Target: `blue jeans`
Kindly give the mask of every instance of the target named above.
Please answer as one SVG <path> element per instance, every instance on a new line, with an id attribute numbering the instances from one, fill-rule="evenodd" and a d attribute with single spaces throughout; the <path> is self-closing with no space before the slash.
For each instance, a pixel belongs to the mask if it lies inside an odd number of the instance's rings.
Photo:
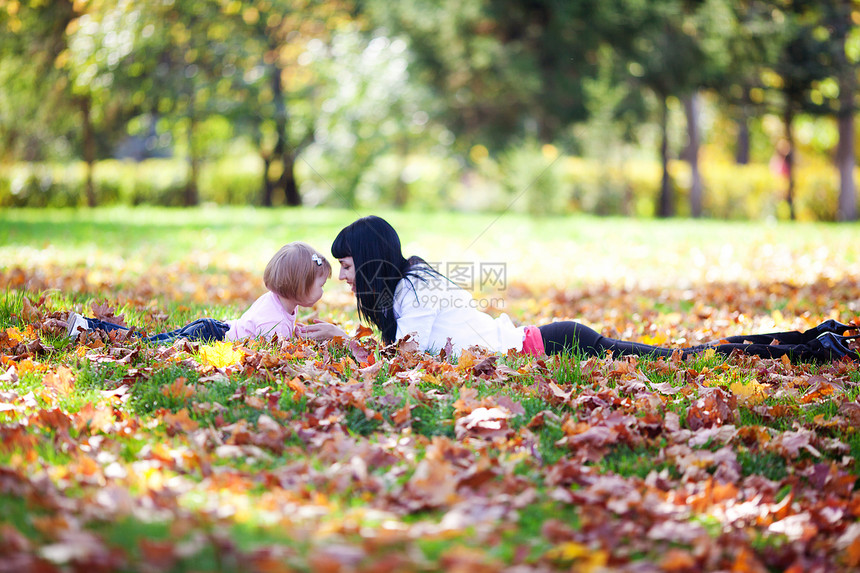
<path id="1" fill-rule="evenodd" d="M 211 341 L 219 341 L 224 340 L 226 333 L 230 328 L 227 323 L 210 318 L 200 318 L 178 329 L 146 337 L 143 333 L 138 333 L 146 342 L 171 342 L 180 338 L 186 338 L 190 340 Z M 98 329 L 106 331 L 119 330 L 130 330 L 126 327 L 94 318 L 84 317 L 91 330 Z"/>

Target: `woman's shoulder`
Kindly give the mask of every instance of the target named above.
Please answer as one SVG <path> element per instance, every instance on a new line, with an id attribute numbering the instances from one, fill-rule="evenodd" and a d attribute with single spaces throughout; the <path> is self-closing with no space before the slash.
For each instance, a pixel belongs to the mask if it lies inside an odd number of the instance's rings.
<path id="1" fill-rule="evenodd" d="M 451 301 L 471 298 L 471 294 L 429 265 L 425 264 L 413 266 L 398 283 L 394 293 L 396 301 L 401 304 L 434 306 L 441 305 L 445 306 L 443 301 Z M 447 307 L 455 306 L 448 303 Z"/>
<path id="2" fill-rule="evenodd" d="M 443 281 L 447 281 L 446 277 L 440 273 L 430 265 L 422 261 L 409 267 L 403 277 L 398 283 L 397 288 L 400 289 L 408 287 L 423 289 Z"/>

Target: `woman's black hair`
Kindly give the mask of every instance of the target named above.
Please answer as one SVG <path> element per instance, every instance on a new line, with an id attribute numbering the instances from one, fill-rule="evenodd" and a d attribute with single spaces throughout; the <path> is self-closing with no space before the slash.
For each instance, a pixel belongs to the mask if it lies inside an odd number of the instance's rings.
<path id="1" fill-rule="evenodd" d="M 395 288 L 400 280 L 406 276 L 412 266 L 425 261 L 417 257 L 407 259 L 403 256 L 400 239 L 394 228 L 382 218 L 371 215 L 359 219 L 341 230 L 333 242 L 331 249 L 332 256 L 337 259 L 352 257 L 355 270 L 355 288 L 359 317 L 369 321 L 379 328 L 384 342 L 389 345 L 395 341 L 397 325 L 393 310 Z"/>

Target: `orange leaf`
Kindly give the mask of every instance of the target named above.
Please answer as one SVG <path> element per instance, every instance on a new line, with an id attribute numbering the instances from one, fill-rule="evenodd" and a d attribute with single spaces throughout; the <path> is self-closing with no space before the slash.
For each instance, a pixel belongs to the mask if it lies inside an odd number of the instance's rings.
<path id="1" fill-rule="evenodd" d="M 458 369 L 463 372 L 468 371 L 472 368 L 476 361 L 476 357 L 468 350 L 463 350 L 460 355 L 457 365 Z"/>
<path id="2" fill-rule="evenodd" d="M 191 419 L 187 409 L 183 408 L 174 414 L 168 412 L 163 415 L 163 421 L 168 430 L 168 434 L 174 434 L 181 430 L 181 431 L 188 432 L 198 429 L 199 426 L 197 422 Z"/>
<path id="3" fill-rule="evenodd" d="M 756 557 L 752 551 L 745 547 L 742 547 L 730 569 L 732 573 L 766 573 L 766 569 Z"/>
<path id="4" fill-rule="evenodd" d="M 59 430 L 67 430 L 71 425 L 71 419 L 63 412 L 57 408 L 49 410 L 39 410 L 31 419 L 33 424 L 45 428 Z"/>
<path id="5" fill-rule="evenodd" d="M 848 565 L 852 567 L 856 567 L 860 566 L 860 537 L 856 537 L 846 549 L 846 561 Z"/>
<path id="6" fill-rule="evenodd" d="M 288 381 L 288 385 L 298 396 L 302 396 L 307 392 L 307 388 L 304 384 L 297 376 Z"/>
<path id="7" fill-rule="evenodd" d="M 189 399 L 194 393 L 194 389 L 184 383 L 188 380 L 184 377 L 179 377 L 171 384 L 162 388 L 162 394 L 168 397 L 180 399 Z"/>
<path id="8" fill-rule="evenodd" d="M 806 404 L 824 399 L 825 397 L 834 393 L 834 387 L 830 384 L 826 382 L 816 382 L 808 391 L 805 395 L 800 398 L 800 402 Z"/>
<path id="9" fill-rule="evenodd" d="M 65 366 L 60 366 L 56 373 L 50 372 L 44 376 L 43 381 L 46 387 L 55 389 L 62 394 L 70 394 L 74 388 L 74 384 L 75 380 L 71 369 Z"/>
<path id="10" fill-rule="evenodd" d="M 353 337 L 354 338 L 359 339 L 373 335 L 373 330 L 365 325 L 360 324 L 357 329 Z"/>
<path id="11" fill-rule="evenodd" d="M 687 551 L 674 548 L 669 550 L 660 562 L 660 568 L 664 571 L 672 572 L 677 571 L 684 571 L 693 569 L 696 564 L 695 558 Z"/>

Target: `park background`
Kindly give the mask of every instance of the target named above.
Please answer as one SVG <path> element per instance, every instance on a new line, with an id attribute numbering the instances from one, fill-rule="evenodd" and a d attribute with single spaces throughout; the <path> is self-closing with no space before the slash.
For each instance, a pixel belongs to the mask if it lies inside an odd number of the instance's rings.
<path id="1" fill-rule="evenodd" d="M 168 205 L 228 204 L 515 211 L 540 215 L 582 212 L 600 215 L 681 216 L 754 219 L 856 220 L 857 214 L 855 121 L 857 65 L 860 60 L 860 9 L 854 1 L 638 1 L 517 2 L 508 0 L 418 1 L 209 0 L 197 2 L 151 0 L 26 2 L 8 0 L 0 3 L 0 196 L 1 206 Z"/>

